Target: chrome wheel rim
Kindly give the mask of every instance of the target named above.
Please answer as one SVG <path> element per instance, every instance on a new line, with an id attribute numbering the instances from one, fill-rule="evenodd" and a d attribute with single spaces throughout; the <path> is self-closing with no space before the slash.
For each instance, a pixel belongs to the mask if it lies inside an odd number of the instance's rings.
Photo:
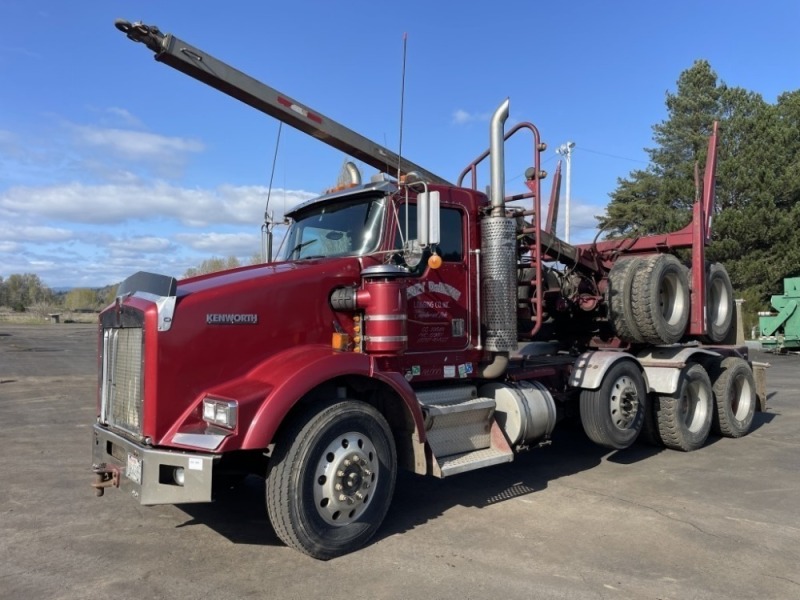
<path id="1" fill-rule="evenodd" d="M 688 384 L 682 396 L 680 408 L 683 422 L 690 432 L 696 433 L 702 429 L 707 417 L 710 403 L 710 398 L 709 391 L 700 381 L 693 381 Z"/>
<path id="2" fill-rule="evenodd" d="M 663 279 L 659 288 L 659 301 L 661 314 L 665 321 L 670 325 L 675 325 L 680 322 L 685 311 L 685 298 L 683 292 L 683 285 L 677 273 L 668 273 Z"/>
<path id="3" fill-rule="evenodd" d="M 731 399 L 731 411 L 734 418 L 738 421 L 743 422 L 747 417 L 751 409 L 753 394 L 750 383 L 744 375 L 738 375 L 734 381 L 732 398 Z"/>
<path id="4" fill-rule="evenodd" d="M 639 399 L 637 390 L 634 381 L 628 376 L 623 376 L 616 380 L 612 387 L 609 408 L 612 422 L 617 429 L 624 430 L 630 429 L 634 421 L 639 410 Z"/>
<path id="5" fill-rule="evenodd" d="M 377 451 L 369 438 L 362 433 L 350 432 L 338 436 L 326 447 L 317 463 L 314 478 L 314 500 L 318 514 L 326 523 L 336 526 L 345 526 L 357 520 L 367 508 L 379 477 L 379 467 Z"/>

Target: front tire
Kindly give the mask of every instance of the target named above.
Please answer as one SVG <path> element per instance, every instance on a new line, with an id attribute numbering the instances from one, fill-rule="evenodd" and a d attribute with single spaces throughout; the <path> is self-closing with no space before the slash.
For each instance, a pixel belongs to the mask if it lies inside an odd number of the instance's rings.
<path id="1" fill-rule="evenodd" d="M 596 390 L 582 390 L 580 396 L 580 415 L 584 430 L 590 439 L 599 445 L 618 450 L 626 448 L 634 442 L 641 431 L 646 410 L 647 395 L 643 378 L 637 366 L 628 360 L 616 362 L 605 374 L 600 387 Z"/>
<path id="2" fill-rule="evenodd" d="M 396 449 L 390 428 L 384 417 L 372 406 L 359 401 L 347 400 L 331 404 L 285 431 L 279 441 L 267 475 L 266 494 L 268 514 L 277 535 L 288 546 L 315 558 L 326 560 L 360 549 L 374 534 L 384 519 L 392 498 L 396 476 Z"/>

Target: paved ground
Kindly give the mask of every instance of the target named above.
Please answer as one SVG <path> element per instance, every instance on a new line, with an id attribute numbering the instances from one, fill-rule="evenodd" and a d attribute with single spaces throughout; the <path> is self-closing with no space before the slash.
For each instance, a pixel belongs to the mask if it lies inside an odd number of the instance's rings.
<path id="1" fill-rule="evenodd" d="M 563 430 L 551 447 L 530 452 L 509 465 L 439 480 L 402 475 L 389 516 L 374 543 L 360 552 L 328 562 L 317 562 L 280 545 L 265 519 L 263 481 L 250 477 L 236 495 L 230 492 L 213 504 L 141 508 L 126 494 L 114 491 L 96 499 L 90 487 L 90 428 L 95 412 L 95 328 L 83 325 L 16 326 L 0 323 L 0 599 L 185 598 L 346 598 L 350 600 L 386 598 L 767 598 L 786 599 L 800 596 L 800 357 L 769 357 L 770 411 L 757 415 L 753 433 L 739 440 L 713 438 L 703 450 L 689 454 L 638 447 L 612 454 L 590 445 L 579 430 Z"/>

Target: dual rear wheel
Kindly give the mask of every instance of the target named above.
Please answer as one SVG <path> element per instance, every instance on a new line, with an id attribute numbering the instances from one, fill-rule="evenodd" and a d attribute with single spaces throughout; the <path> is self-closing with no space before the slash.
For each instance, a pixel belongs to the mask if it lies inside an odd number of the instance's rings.
<path id="1" fill-rule="evenodd" d="M 589 438 L 599 445 L 614 449 L 625 449 L 639 437 L 651 444 L 688 452 L 703 447 L 712 429 L 725 437 L 741 437 L 749 431 L 754 417 L 756 402 L 754 377 L 748 363 L 739 357 L 728 357 L 708 364 L 708 371 L 699 363 L 688 364 L 680 372 L 676 391 L 669 395 L 648 395 L 644 380 L 638 366 L 632 360 L 620 360 L 608 370 L 599 388 L 595 390 L 582 390 L 580 398 L 580 413 L 583 426 Z"/>

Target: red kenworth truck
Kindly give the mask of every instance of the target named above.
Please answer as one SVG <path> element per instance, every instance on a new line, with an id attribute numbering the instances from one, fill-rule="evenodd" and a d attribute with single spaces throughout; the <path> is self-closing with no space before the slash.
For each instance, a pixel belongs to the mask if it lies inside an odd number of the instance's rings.
<path id="1" fill-rule="evenodd" d="M 505 131 L 510 102 L 504 101 L 491 118 L 490 147 L 466 167 L 454 185 L 156 27 L 117 21 L 117 27 L 161 61 L 331 145 L 384 173 L 365 184 L 350 165 L 351 183 L 291 210 L 280 256 L 261 264 L 180 280 L 140 271 L 120 284 L 117 300 L 100 316 L 98 416 L 93 433 L 94 486 L 100 496 L 107 487 L 125 487 L 142 504 L 209 502 L 214 480 L 251 472 L 266 478 L 266 505 L 276 533 L 288 546 L 323 560 L 361 548 L 381 525 L 393 495 L 398 468 L 442 478 L 511 461 L 520 452 L 548 443 L 558 422 L 578 415 L 589 438 L 606 448 L 623 449 L 639 439 L 688 452 L 703 446 L 711 429 L 734 438 L 748 433 L 758 402 L 753 368 L 745 346 L 735 346 L 735 302 L 725 267 L 704 261 L 713 210 L 717 130 L 711 132 L 705 172 L 690 226 L 674 233 L 570 246 L 553 235 L 560 177 L 556 174 L 546 219 L 542 211 L 540 154 L 545 148 L 533 123 L 521 123 Z M 504 141 L 519 132 L 532 137 L 532 156 L 524 194 L 506 195 Z M 489 159 L 489 195 L 478 190 L 478 165 Z M 677 249 L 687 249 L 688 265 L 674 256 Z"/>

